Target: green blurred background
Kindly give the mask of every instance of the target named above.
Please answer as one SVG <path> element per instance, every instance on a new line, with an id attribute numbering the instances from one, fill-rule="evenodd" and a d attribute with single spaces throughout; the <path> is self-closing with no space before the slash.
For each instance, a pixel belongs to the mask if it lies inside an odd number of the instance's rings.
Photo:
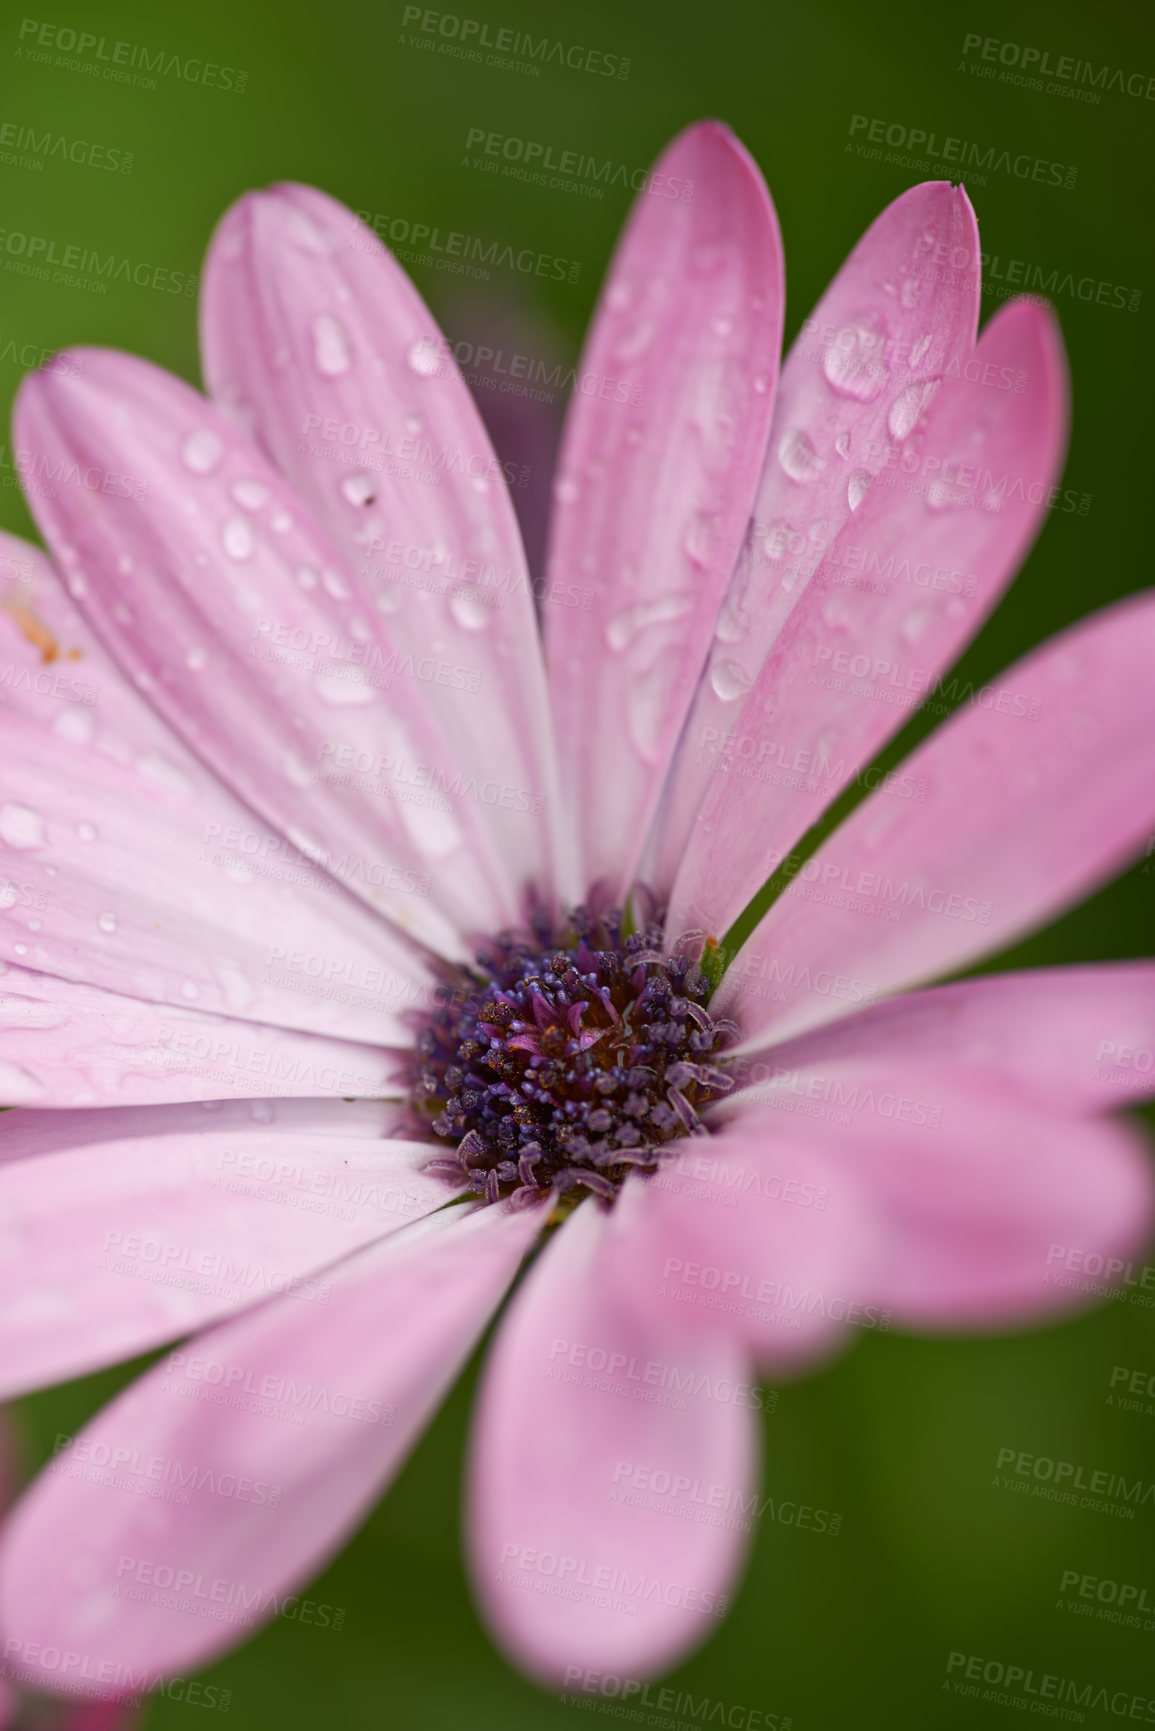
<path id="1" fill-rule="evenodd" d="M 457 15 L 630 59 L 625 79 L 547 65 L 536 79 L 416 48 L 401 3 L 353 7 L 204 0 L 195 8 L 53 3 L 37 20 L 247 72 L 243 94 L 162 76 L 150 91 L 23 57 L 19 8 L 0 25 L 6 123 L 134 154 L 130 173 L 47 158 L 40 170 L 0 159 L 4 228 L 192 273 L 220 211 L 245 188 L 282 178 L 309 180 L 357 208 L 580 262 L 576 281 L 550 282 L 495 268 L 483 284 L 415 264 L 414 277 L 453 338 L 505 331 L 508 346 L 573 361 L 628 199 L 618 188 L 595 201 L 471 171 L 465 135 L 474 126 L 644 167 L 684 123 L 710 113 L 728 121 L 760 161 L 777 203 L 788 255 L 787 340 L 880 206 L 924 174 L 846 153 L 851 117 L 860 115 L 1078 168 L 1072 189 L 992 173 L 969 184 L 988 251 L 1142 292 L 1136 311 L 1058 297 L 1073 375 L 1074 430 L 1065 486 L 1091 497 L 1085 514 L 1054 511 L 1021 577 L 965 659 L 976 685 L 1065 623 L 1150 581 L 1151 417 L 1155 281 L 1150 204 L 1155 102 L 1112 89 L 1094 106 L 969 74 L 963 38 L 976 34 L 1119 70 L 1142 92 L 1155 74 L 1155 11 L 1145 5 L 850 4 L 644 4 L 605 0 L 536 7 L 523 0 L 470 0 Z M 976 1342 L 865 1336 L 825 1373 L 783 1390 L 765 1424 L 766 1494 L 842 1513 L 837 1537 L 764 1520 L 734 1613 L 670 1682 L 744 1727 L 752 1709 L 791 1718 L 798 1731 L 1001 1725 L 1018 1709 L 944 1690 L 949 1653 L 975 1655 L 1105 1688 L 1086 1723 L 1118 1717 L 1123 1698 L 1155 1696 L 1152 1634 L 1065 1609 L 1063 1571 L 1142 1587 L 1155 1605 L 1155 1501 L 1125 1521 L 1013 1495 L 993 1485 L 1000 1446 L 1155 1481 L 1155 1401 L 1135 1413 L 1107 1404 L 1113 1366 L 1155 1372 L 1155 1312 L 1129 1297 L 1041 1333 Z M 510 1671 L 482 1634 L 465 1590 L 456 1531 L 472 1371 L 377 1512 L 311 1592 L 346 1613 L 341 1630 L 279 1622 L 208 1675 L 233 1691 L 230 1722 L 249 1728 L 565 1727 L 609 1721 L 542 1694 Z M 100 295 L 13 274 L 0 251 L 0 387 L 7 398 L 39 353 L 81 341 L 132 348 L 199 383 L 193 298 L 116 282 Z M 1013 954 L 1015 965 L 1132 956 L 1151 949 L 1155 856 Z M 27 1470 L 126 1377 L 118 1371 L 21 1403 Z M 0 497 L 3 526 L 29 533 L 6 443 Z M 557 429 L 548 407 L 534 429 L 532 511 Z M 149 1731 L 196 1722 L 198 1708 L 159 1699 L 148 1710 Z M 526 428 L 496 425 L 494 435 L 519 457 Z"/>

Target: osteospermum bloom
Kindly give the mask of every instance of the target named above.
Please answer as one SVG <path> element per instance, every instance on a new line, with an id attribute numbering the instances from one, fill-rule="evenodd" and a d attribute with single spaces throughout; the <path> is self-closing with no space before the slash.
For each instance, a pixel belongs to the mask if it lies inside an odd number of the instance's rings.
<path id="1" fill-rule="evenodd" d="M 169 1344 L 30 1489 L 7 1529 L 0 1578 L 5 1649 L 30 1677 L 115 1691 L 207 1659 L 300 1588 L 380 1494 L 520 1273 L 487 1360 L 470 1464 L 468 1544 L 478 1604 L 507 1653 L 541 1680 L 654 1672 L 706 1636 L 738 1580 L 756 1481 L 759 1381 L 819 1361 L 860 1325 L 934 1329 L 1022 1325 L 1081 1302 L 1090 1273 L 1117 1274 L 1151 1220 L 1152 1180 L 1137 1134 L 1111 1117 L 1155 1041 L 1151 967 L 1064 968 L 931 986 L 1040 923 L 1121 865 L 1147 832 L 1155 803 L 1153 603 L 1135 598 L 1084 621 L 981 690 L 889 775 L 869 766 L 996 603 L 1054 499 L 1067 428 L 1064 358 L 1049 310 L 1012 302 L 976 338 L 980 248 L 966 193 L 943 182 L 913 187 L 879 216 L 836 277 L 777 377 L 784 292 L 776 217 L 757 168 L 723 127 L 706 123 L 676 139 L 629 219 L 582 359 L 559 466 L 548 571 L 529 579 L 500 465 L 430 314 L 383 247 L 327 196 L 297 185 L 245 197 L 224 216 L 206 263 L 202 331 L 208 398 L 139 359 L 92 349 L 65 355 L 22 387 L 15 432 L 31 504 L 55 559 L 7 541 L 14 674 L 1 715 L 5 1059 L 3 1376 L 9 1394 Z M 789 884 L 734 954 L 718 943 L 782 863 Z M 796 844 L 857 779 L 872 791 L 803 863 Z"/>

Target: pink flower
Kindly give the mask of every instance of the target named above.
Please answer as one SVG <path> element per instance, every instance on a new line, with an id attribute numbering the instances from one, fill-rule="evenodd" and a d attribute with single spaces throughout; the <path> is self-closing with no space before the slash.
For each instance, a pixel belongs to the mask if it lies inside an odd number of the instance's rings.
<path id="1" fill-rule="evenodd" d="M 16 417 L 18 462 L 63 583 L 35 550 L 6 540 L 8 622 L 22 634 L 3 712 L 4 1054 L 5 1243 L 4 1394 L 184 1339 L 64 1448 L 11 1518 L 0 1573 L 5 1648 L 29 1679 L 103 1689 L 198 1665 L 284 1606 L 379 1497 L 537 1245 L 490 1349 L 469 1474 L 469 1549 L 478 1602 L 506 1651 L 543 1682 L 654 1672 L 710 1633 L 741 1571 L 757 1468 L 761 1374 L 785 1376 L 837 1349 L 856 1327 L 1021 1327 L 1081 1303 L 1121 1273 L 1152 1219 L 1151 1171 L 1137 1134 L 1108 1115 L 1151 1085 L 1155 972 L 1149 964 L 1062 968 L 910 990 L 971 965 L 1075 901 L 1140 847 L 1155 808 L 1155 607 L 1143 596 L 1098 613 L 1008 670 L 885 778 L 868 767 L 993 608 L 1056 498 L 1067 424 L 1063 351 L 1050 311 L 1030 300 L 1005 306 L 977 338 L 979 240 L 966 194 L 941 182 L 914 187 L 880 215 L 837 276 L 776 378 L 784 296 L 776 219 L 757 168 L 722 126 L 701 124 L 674 141 L 632 214 L 583 356 L 561 459 L 547 575 L 529 581 L 502 471 L 425 307 L 387 253 L 329 198 L 299 185 L 245 197 L 222 220 L 206 268 L 202 334 L 211 401 L 139 359 L 92 349 L 63 356 L 24 386 Z M 734 955 L 716 945 L 774 869 L 789 883 Z M 856 780 L 873 791 L 805 861 L 799 841 Z M 634 892 L 632 936 L 613 910 Z"/>

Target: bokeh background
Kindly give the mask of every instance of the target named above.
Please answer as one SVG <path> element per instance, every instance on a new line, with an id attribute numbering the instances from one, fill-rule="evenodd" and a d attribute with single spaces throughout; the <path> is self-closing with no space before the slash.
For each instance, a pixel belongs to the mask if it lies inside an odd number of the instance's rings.
<path id="1" fill-rule="evenodd" d="M 619 186 L 589 199 L 472 171 L 465 138 L 475 126 L 643 168 L 687 121 L 713 113 L 732 125 L 762 165 L 778 207 L 788 256 L 788 341 L 865 225 L 922 172 L 855 154 L 849 129 L 856 114 L 1078 169 L 1070 187 L 994 172 L 968 178 L 987 251 L 1126 289 L 1127 307 L 1057 296 L 1073 376 L 1074 430 L 1065 482 L 1080 508 L 1053 512 L 1020 578 L 967 655 L 962 674 L 977 684 L 1066 623 L 1151 581 L 1154 292 L 1150 201 L 1155 113 L 1155 11 L 1136 3 L 960 4 L 639 0 L 464 0 L 456 14 L 629 60 L 625 78 L 546 65 L 536 78 L 443 55 L 394 0 L 356 7 L 282 0 L 200 0 L 196 8 L 30 0 L 43 22 L 245 71 L 243 92 L 161 77 L 152 91 L 29 60 L 18 7 L 0 23 L 4 122 L 133 153 L 130 172 L 47 158 L 38 170 L 0 133 L 3 227 L 194 274 L 220 211 L 244 189 L 286 177 L 312 182 L 357 208 L 579 263 L 557 282 L 498 267 L 472 281 L 414 262 L 413 276 L 449 335 L 573 363 L 629 196 Z M 754 1712 L 788 1718 L 799 1731 L 1003 1725 L 1021 1708 L 957 1695 L 945 1686 L 949 1654 L 962 1653 L 1094 1685 L 1089 1725 L 1155 1694 L 1155 1609 L 1138 1629 L 1070 1611 L 1064 1571 L 1142 1587 L 1155 1607 L 1155 1494 L 1127 1521 L 1009 1493 L 994 1482 L 1004 1446 L 1155 1483 L 1155 1399 L 1130 1412 L 1109 1402 L 1115 1367 L 1155 1372 L 1155 1291 L 1136 1288 L 1059 1328 L 984 1341 L 865 1335 L 824 1373 L 780 1390 L 765 1424 L 767 1510 L 736 1607 L 710 1643 L 668 1681 L 694 1704 L 660 1722 L 759 1724 Z M 609 1713 L 546 1696 L 513 1674 L 487 1642 L 468 1599 L 458 1545 L 459 1489 L 474 1366 L 367 1525 L 310 1592 L 345 1615 L 340 1629 L 279 1621 L 207 1675 L 232 1691 L 231 1722 L 250 1730 L 560 1727 L 609 1722 Z M 0 247 L 0 389 L 6 401 L 40 353 L 81 341 L 131 348 L 199 383 L 194 298 L 118 282 L 101 295 L 20 276 Z M 1155 851 L 1095 898 L 993 965 L 1032 965 L 1141 955 L 1151 948 Z M 966 37 L 989 37 L 1122 72 L 1139 96 L 1108 88 L 1095 105 L 974 75 Z M 502 450 L 534 469 L 522 499 L 535 549 L 562 402 L 513 420 L 480 374 L 476 392 Z M 26 1473 L 127 1378 L 120 1370 L 25 1401 L 16 1409 Z M 4 433 L 0 521 L 31 534 Z M 836 1536 L 775 1521 L 780 1504 L 807 1504 L 842 1516 Z M 148 1731 L 194 1724 L 206 1709 L 160 1698 L 147 1709 Z"/>

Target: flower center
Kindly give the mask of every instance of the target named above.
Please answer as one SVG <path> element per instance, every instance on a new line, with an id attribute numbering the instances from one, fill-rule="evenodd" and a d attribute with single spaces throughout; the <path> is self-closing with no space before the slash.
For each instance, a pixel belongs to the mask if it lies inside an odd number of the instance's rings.
<path id="1" fill-rule="evenodd" d="M 427 1168 L 493 1202 L 508 1196 L 516 1207 L 583 1188 L 610 1203 L 630 1170 L 652 1172 L 675 1152 L 669 1145 L 684 1136 L 705 1133 L 699 1110 L 734 1086 L 721 1052 L 739 1034 L 735 1023 L 711 1017 L 706 1008 L 712 984 L 691 953 L 663 956 L 658 924 L 622 938 L 616 909 L 596 919 L 579 906 L 559 934 L 546 920 L 529 937 L 505 932 L 477 952 L 475 967 L 446 968 L 439 1007 L 421 1019 L 410 1101 L 421 1132 L 449 1145 Z"/>

